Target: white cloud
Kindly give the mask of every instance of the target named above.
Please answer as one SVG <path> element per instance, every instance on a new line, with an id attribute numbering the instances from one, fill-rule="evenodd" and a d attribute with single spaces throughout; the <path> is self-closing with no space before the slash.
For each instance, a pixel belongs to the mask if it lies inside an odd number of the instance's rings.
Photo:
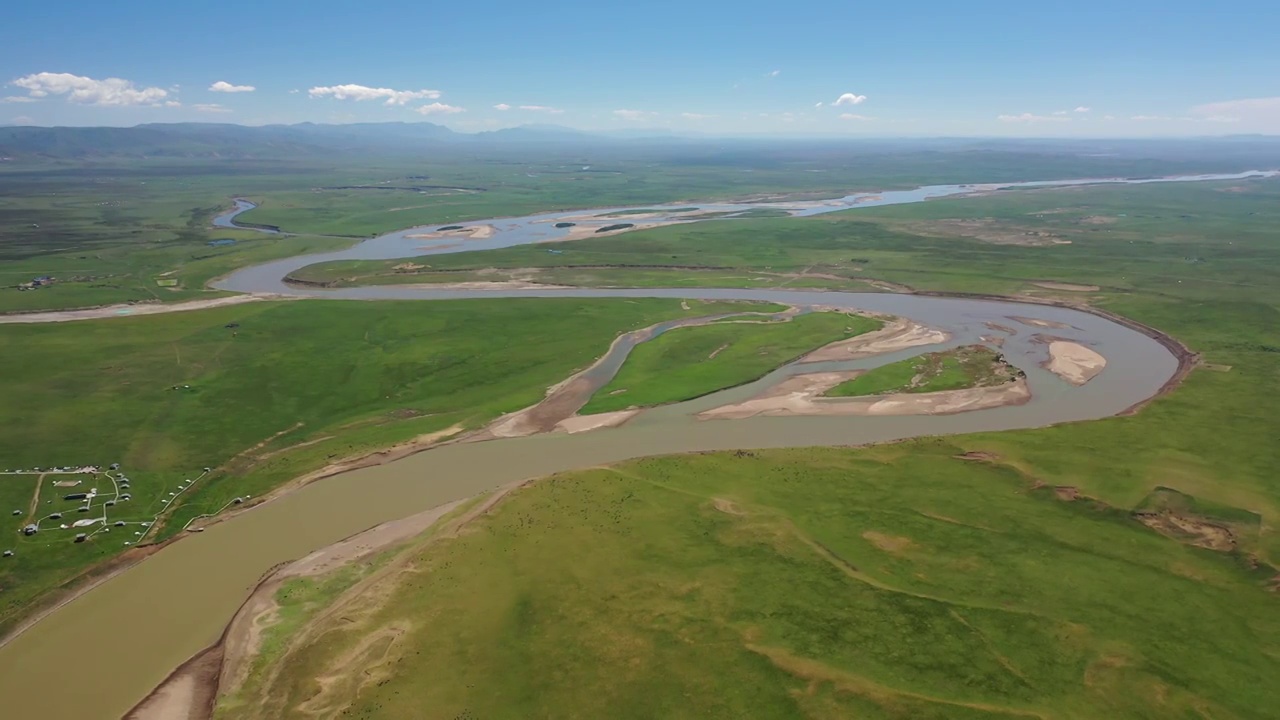
<path id="1" fill-rule="evenodd" d="M 101 80 L 64 73 L 53 73 L 43 72 L 30 75 L 15 80 L 10 84 L 27 90 L 30 98 L 44 98 L 52 96 L 66 96 L 68 101 L 81 104 L 105 106 L 160 105 L 168 95 L 167 91 L 158 87 L 137 88 L 132 82 L 118 78 L 108 78 Z"/>
<path id="2" fill-rule="evenodd" d="M 864 95 L 857 95 L 853 93 L 843 93 L 834 103 L 835 106 L 859 105 L 866 101 L 867 97 Z"/>
<path id="3" fill-rule="evenodd" d="M 421 90 L 415 91 L 397 90 L 386 88 L 373 88 L 365 86 L 352 84 L 314 87 L 307 92 L 311 98 L 331 97 L 338 100 L 346 100 L 363 101 L 385 99 L 385 106 L 402 106 L 413 100 L 424 99 L 436 99 L 441 96 L 441 92 L 436 90 Z"/>
<path id="4" fill-rule="evenodd" d="M 181 107 L 182 103 L 178 101 L 171 100 L 169 101 L 165 101 L 163 104 L 164 107 L 174 108 Z"/>
<path id="5" fill-rule="evenodd" d="M 1168 121 L 1173 119 L 1167 116 L 1143 115 L 1135 115 L 1130 118 L 1131 120 L 1140 122 L 1159 121 Z"/>
<path id="6" fill-rule="evenodd" d="M 191 107 L 200 112 L 211 113 L 228 113 L 233 111 L 220 104 L 212 103 L 214 104 L 193 104 Z"/>
<path id="7" fill-rule="evenodd" d="M 628 120 L 638 120 L 643 118 L 656 116 L 659 113 L 646 111 L 627 109 L 614 110 L 612 115 Z"/>
<path id="8" fill-rule="evenodd" d="M 1068 112 L 1064 110 L 1060 110 L 1062 111 L 1055 111 L 1052 115 L 1059 116 L 1067 116 Z"/>
<path id="9" fill-rule="evenodd" d="M 548 106 L 534 105 L 522 105 L 518 107 L 521 110 L 535 112 L 543 112 L 551 114 L 562 114 L 564 110 Z"/>
<path id="10" fill-rule="evenodd" d="M 853 121 L 868 121 L 874 118 L 858 114 L 848 113 L 844 113 L 839 116 L 840 120 Z"/>
<path id="11" fill-rule="evenodd" d="M 1258 126 L 1268 131 L 1280 130 L 1280 97 L 1267 97 L 1208 103 L 1195 106 L 1190 111 L 1193 116 L 1206 120 L 1221 122 L 1243 122 Z"/>
<path id="12" fill-rule="evenodd" d="M 714 115 L 703 114 L 699 113 L 685 112 L 681 113 L 681 117 L 686 119 L 693 120 L 700 120 L 707 119 L 715 117 Z"/>
<path id="13" fill-rule="evenodd" d="M 504 103 L 500 103 L 493 106 L 494 109 L 501 111 L 506 111 L 510 110 L 512 106 L 508 104 Z"/>
<path id="14" fill-rule="evenodd" d="M 1084 106 L 1079 106 L 1074 109 L 1074 112 L 1079 113 L 1087 113 L 1091 112 L 1091 108 Z"/>
<path id="15" fill-rule="evenodd" d="M 415 111 L 423 115 L 444 114 L 455 114 L 465 112 L 465 108 L 457 107 L 437 102 L 415 108 Z"/>
<path id="16" fill-rule="evenodd" d="M 14 125 L 33 125 L 34 121 L 31 117 L 27 116 L 17 116 L 11 119 Z"/>
<path id="17" fill-rule="evenodd" d="M 1050 122 L 1069 122 L 1069 118 L 1056 115 L 1043 116 L 1030 113 L 1024 113 L 1017 115 L 1009 115 L 1007 114 L 999 115 L 997 119 L 1002 122 L 1011 123 L 1027 123 Z"/>
<path id="18" fill-rule="evenodd" d="M 24 103 L 37 102 L 36 98 L 24 96 L 10 96 L 3 98 L 3 101 L 7 103 Z"/>
<path id="19" fill-rule="evenodd" d="M 243 85 L 233 85 L 224 81 L 217 81 L 207 89 L 212 92 L 227 93 L 238 93 L 253 92 L 257 89 L 253 86 Z"/>
<path id="20" fill-rule="evenodd" d="M 288 90 L 288 94 L 297 94 L 301 92 L 300 89 L 295 89 Z"/>
<path id="21" fill-rule="evenodd" d="M 820 108 L 824 106 L 824 102 L 819 101 L 813 106 L 816 108 Z"/>
<path id="22" fill-rule="evenodd" d="M 766 74 L 766 78 L 767 77 L 771 78 L 779 76 L 781 71 L 776 69 Z"/>
<path id="23" fill-rule="evenodd" d="M 1117 118 L 1116 117 L 1112 115 L 1107 115 L 1102 119 L 1105 121 L 1113 121 Z"/>

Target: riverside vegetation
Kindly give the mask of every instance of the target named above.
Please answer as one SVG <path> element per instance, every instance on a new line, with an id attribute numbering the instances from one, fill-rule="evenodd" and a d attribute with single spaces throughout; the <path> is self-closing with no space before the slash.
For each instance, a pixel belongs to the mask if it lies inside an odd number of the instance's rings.
<path id="1" fill-rule="evenodd" d="M 1279 392 L 1280 292 L 1271 280 L 1280 269 L 1275 232 L 1280 184 L 1273 181 L 1203 186 L 1055 190 L 940 202 L 796 222 L 771 244 L 782 253 L 804 253 L 808 229 L 844 267 L 919 289 L 1005 293 L 1099 306 L 1168 331 L 1204 357 L 1180 388 L 1130 416 L 1026 431 L 916 440 L 883 447 L 716 453 L 639 461 L 540 480 L 509 496 L 457 538 L 412 551 L 396 579 L 335 601 L 347 626 L 324 625 L 272 658 L 280 673 L 244 702 L 250 716 L 295 716 L 301 703 L 382 717 L 430 706 L 432 716 L 537 717 L 565 708 L 635 716 L 730 717 L 762 712 L 778 717 L 1266 717 L 1279 699 L 1269 678 L 1280 672 L 1276 602 L 1280 455 L 1268 438 L 1280 421 L 1276 404 L 1258 401 Z M 656 230 L 611 240 L 613 257 L 653 258 L 655 239 L 681 237 L 683 253 L 711 246 L 709 262 L 723 263 L 735 232 L 738 252 L 766 252 L 758 222 Z M 992 218 L 988 226 L 1043 223 L 1072 243 L 1010 245 L 958 234 L 936 239 L 897 234 L 924 215 L 934 220 Z M 387 626 L 402 632 L 373 658 L 351 652 Z M 320 687 L 314 680 L 355 657 L 363 658 L 363 676 L 344 664 L 345 682 Z M 491 264 L 525 264 L 529 258 L 514 248 Z"/>
<path id="2" fill-rule="evenodd" d="M 412 614 L 417 624 L 388 647 L 387 661 L 343 655 L 361 635 L 336 629 L 323 643 L 289 646 L 265 665 L 284 669 L 269 687 L 270 716 L 294 716 L 322 670 L 342 658 L 380 678 L 374 687 L 333 686 L 333 706 L 388 716 L 412 706 L 499 717 L 547 716 L 554 709 L 634 708 L 637 715 L 731 716 L 759 706 L 782 716 L 985 717 L 1154 717 L 1212 715 L 1263 718 L 1276 703 L 1274 583 L 1280 498 L 1272 430 L 1280 424 L 1278 373 L 1280 182 L 1250 181 L 1201 185 L 1043 190 L 856 211 L 818 218 L 730 220 L 561 244 L 562 256 L 525 248 L 433 258 L 427 272 L 534 269 L 540 279 L 609 284 L 823 287 L 1015 294 L 1093 304 L 1170 332 L 1205 357 L 1181 388 L 1132 416 L 1038 430 L 918 441 L 878 448 L 718 454 L 650 460 L 560 476 L 515 493 L 461 537 L 420 551 L 387 605 L 369 604 L 366 629 Z M 674 302 L 531 300 L 432 304 L 258 303 L 178 315 L 2 329 L 5 464 L 27 466 L 89 456 L 122 460 L 149 492 L 202 465 L 231 468 L 224 479 L 202 485 L 164 524 L 169 530 L 236 495 L 263 492 L 339 456 L 486 419 L 537 400 L 543 389 L 594 358 L 617 332 L 683 314 Z M 388 193 L 300 188 L 339 186 L 332 170 L 272 168 L 209 180 L 197 170 L 125 165 L 104 170 L 122 203 L 167 178 L 191 176 L 178 198 L 117 214 L 80 185 L 78 199 L 51 199 L 74 181 L 65 173 L 5 168 L 6 188 L 52 177 L 9 197 L 41 214 L 6 213 L 6 274 L 82 276 L 88 280 L 3 297 L 6 310 L 204 296 L 203 281 L 244 263 L 347 243 L 388 228 L 617 201 L 640 172 L 581 197 L 582 183 L 420 196 L 416 210 Z M 0 575 L 6 625 L 87 564 L 68 543 L 48 556 L 22 551 Z M 208 248 L 205 220 L 233 193 L 265 202 L 245 220 L 349 238 L 249 236 L 226 248 Z M 723 170 L 648 174 L 630 203 L 711 197 Z M 957 170 L 831 179 L 827 187 L 974 179 L 1002 160 L 957 177 Z M 306 268 L 312 280 L 361 283 L 397 276 L 379 265 Z M 780 186 L 802 173 L 795 169 L 733 186 L 733 193 Z M 31 491 L 0 482 L 0 496 L 18 508 Z M 408 170 L 399 165 L 360 172 L 371 183 Z M 470 171 L 460 164 L 439 184 L 462 187 Z M 1069 175 L 1023 163 L 1022 178 Z M 77 225 L 60 234 L 36 233 L 61 218 Z M 1208 542 L 1205 525 L 1227 532 L 1229 543 Z M 177 290 L 155 281 L 176 268 Z"/>

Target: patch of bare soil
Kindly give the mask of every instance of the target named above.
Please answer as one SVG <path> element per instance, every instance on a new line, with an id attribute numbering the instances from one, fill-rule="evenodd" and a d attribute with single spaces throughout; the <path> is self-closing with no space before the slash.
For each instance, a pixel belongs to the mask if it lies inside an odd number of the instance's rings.
<path id="1" fill-rule="evenodd" d="M 985 451 L 970 451 L 954 456 L 957 459 L 976 462 L 996 462 L 1000 459 L 997 454 Z"/>
<path id="2" fill-rule="evenodd" d="M 1071 486 L 1056 486 L 1054 489 L 1055 496 L 1060 500 L 1067 501 L 1074 501 L 1080 497 L 1080 493 L 1078 488 Z"/>
<path id="3" fill-rule="evenodd" d="M 111 305 L 84 309 L 8 314 L 0 315 L 0 324 L 22 324 L 59 322 L 182 312 L 268 300 L 293 300 L 298 298 L 264 293 L 254 293 L 176 303 L 145 302 L 141 303 Z"/>
<path id="4" fill-rule="evenodd" d="M 907 319 L 892 318 L 881 329 L 824 346 L 801 358 L 797 363 L 807 363 L 850 360 L 896 351 L 916 346 L 936 344 L 947 341 L 951 337 L 947 332 L 919 324 Z"/>
<path id="5" fill-rule="evenodd" d="M 949 219 L 901 223 L 899 227 L 914 234 L 930 237 L 957 238 L 968 238 L 994 244 L 1030 246 L 1047 246 L 1067 244 L 1071 242 L 1047 230 L 1015 225 L 996 218 L 977 218 L 973 219 Z"/>
<path id="6" fill-rule="evenodd" d="M 1229 552 L 1235 549 L 1237 545 L 1236 537 L 1230 528 L 1195 516 L 1164 512 L 1158 513 L 1135 513 L 1134 516 L 1137 521 L 1162 534 L 1192 545 L 1222 552 Z"/>
<path id="7" fill-rule="evenodd" d="M 1085 285 L 1066 283 L 1047 281 L 1033 282 L 1032 284 L 1039 287 L 1047 289 L 1071 292 L 1098 292 L 1101 288 L 1095 285 Z"/>
<path id="8" fill-rule="evenodd" d="M 1109 225 L 1118 222 L 1119 218 L 1112 216 L 1092 215 L 1090 216 L 1086 216 L 1077 221 L 1081 224 L 1090 225 Z"/>
<path id="9" fill-rule="evenodd" d="M 862 533 L 862 537 L 870 542 L 879 549 L 893 555 L 901 555 L 915 547 L 915 543 L 909 538 L 889 535 L 870 530 Z"/>
<path id="10" fill-rule="evenodd" d="M 1075 385 L 1083 385 L 1102 372 L 1107 363 L 1106 358 L 1090 348 L 1075 342 L 1060 340 L 1055 340 L 1049 343 L 1049 360 L 1041 364 L 1049 371 Z"/>
<path id="11" fill-rule="evenodd" d="M 757 396 L 746 401 L 707 410 L 697 415 L 700 420 L 739 419 L 760 416 L 852 415 L 865 416 L 908 415 L 944 415 L 1025 403 L 1032 397 L 1024 378 L 995 387 L 984 387 L 928 393 L 906 393 L 853 398 L 829 398 L 821 396 L 837 385 L 858 376 L 860 371 L 799 374 L 788 378 Z"/>
<path id="12" fill-rule="evenodd" d="M 730 500 L 722 498 L 713 498 L 712 503 L 714 508 L 720 512 L 731 515 L 741 516 L 746 514 L 743 510 Z"/>

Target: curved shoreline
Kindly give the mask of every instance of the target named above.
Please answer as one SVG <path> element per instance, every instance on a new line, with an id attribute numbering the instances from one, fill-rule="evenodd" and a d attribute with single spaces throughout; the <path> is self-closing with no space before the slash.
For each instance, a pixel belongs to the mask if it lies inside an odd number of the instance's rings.
<path id="1" fill-rule="evenodd" d="M 1023 306 L 1034 305 L 1059 307 L 1067 310 L 1094 315 L 1101 319 L 1139 333 L 1152 339 L 1169 353 L 1176 362 L 1176 369 L 1161 386 L 1152 393 L 1125 408 L 1121 414 L 1134 412 L 1157 397 L 1172 390 L 1186 375 L 1194 365 L 1196 356 L 1181 343 L 1164 333 L 1144 325 L 1099 309 L 1072 303 L 1065 303 L 1022 297 L 986 296 L 958 293 L 953 294 L 925 292 L 913 292 L 908 295 L 924 298 L 930 297 L 995 301 L 1002 303 L 1012 303 Z M 686 297 L 712 297 L 716 299 L 726 299 L 735 295 L 744 300 L 761 299 L 757 297 L 748 297 L 752 291 L 732 289 L 710 290 L 703 288 L 684 288 L 680 289 L 664 290 L 654 295 L 652 290 L 631 293 L 623 292 L 613 292 L 597 295 L 601 297 L 611 296 L 616 297 L 674 297 L 673 293 L 680 294 Z M 1014 427 L 1038 427 L 1059 422 L 1068 422 L 1095 419 L 1099 417 L 1105 417 L 1117 414 L 1112 407 L 1122 401 L 1118 401 L 1107 407 L 1106 413 L 1099 415 L 1089 415 L 1090 411 L 1086 411 L 1086 417 L 1079 417 L 1079 409 L 1066 415 L 1059 415 L 1059 420 L 1050 419 L 1040 424 L 1015 424 Z M 817 445 L 830 445 L 835 444 L 844 446 L 853 447 L 880 442 L 891 441 L 894 437 L 898 438 L 915 436 L 915 433 L 897 434 L 903 431 L 899 428 L 886 431 L 885 435 L 889 439 L 882 439 L 877 436 L 864 441 L 858 440 L 846 444 L 818 441 L 809 444 Z M 122 574 L 126 570 L 138 567 L 139 563 L 135 562 L 77 593 L 41 617 L 46 617 L 67 604 L 81 597 L 89 594 L 88 590 L 96 588 L 110 579 Z M 698 450 L 685 449 L 681 446 L 690 443 L 677 443 L 671 445 L 665 450 L 660 447 L 648 453 L 649 448 L 643 446 L 639 448 L 640 452 L 631 457 L 641 456 L 679 454 Z M 530 297 L 547 296 L 543 294 L 521 292 L 499 294 L 482 292 L 462 294 L 449 294 L 445 293 L 438 295 L 441 299 L 449 297 L 484 297 L 505 296 Z M 357 467 L 343 467 L 324 472 L 330 468 L 323 468 L 316 477 L 311 477 L 311 481 L 347 474 Z M 294 491 L 299 488 L 295 481 L 279 488 L 272 500 L 280 499 L 294 496 Z M 419 455 L 424 448 L 410 448 L 402 453 L 397 453 L 395 457 L 385 457 L 380 463 L 383 464 L 413 456 Z M 215 523 L 210 523 L 210 526 L 241 517 L 245 514 L 241 510 L 222 517 Z M 855 293 L 839 293 L 846 304 L 854 302 L 862 302 L 861 299 L 855 301 L 849 298 L 859 295 Z M 820 303 L 824 293 L 814 293 L 797 293 L 814 298 L 816 304 Z M 15 320 L 12 322 L 51 322 L 59 320 L 50 319 Z M 763 444 L 748 444 L 741 447 L 773 447 L 772 441 L 768 441 Z M 442 443 L 437 443 L 431 448 L 455 444 L 457 439 Z M 715 442 L 709 442 L 710 449 L 719 449 L 723 443 Z M 389 451 L 376 451 L 364 457 L 373 457 L 387 453 Z M 334 294 L 324 294 L 319 297 L 334 297 L 340 299 L 357 299 L 355 298 L 342 298 Z M 571 458 L 570 462 L 586 461 L 585 457 L 581 458 L 576 457 Z M 377 466 L 380 462 L 372 462 L 358 467 Z M 958 432 L 953 429 L 942 429 L 941 433 Z M 938 431 L 926 431 L 919 434 L 939 434 Z M 991 429 L 984 426 L 992 423 L 978 423 L 983 426 L 976 429 Z M 63 317 L 61 320 L 74 319 L 89 319 L 87 318 Z M 177 557 L 184 557 L 190 553 L 183 551 Z M 19 637 L 13 636 L 6 639 L 6 643 Z M 631 437 L 630 428 L 626 428 L 627 437 Z M 779 298 L 789 293 L 775 293 Z M 33 621 L 24 630 L 37 624 Z M 947 428 L 953 427 L 949 426 L 928 426 Z M 579 298 L 590 294 L 578 294 Z M 1138 392 L 1145 393 L 1149 390 L 1143 389 Z M 290 507 L 296 507 L 296 503 L 290 503 Z M 183 543 L 180 547 L 186 548 L 187 543 Z M 157 312 L 168 312 L 167 308 Z M 539 473 L 533 477 L 539 477 L 543 474 Z M 756 443 L 753 439 L 747 443 Z M 263 507 L 264 503 L 254 507 Z M 1131 398 L 1137 393 L 1130 393 Z M 377 299 L 372 297 L 360 299 Z M 920 305 L 922 310 L 926 305 Z M 1153 384 L 1157 378 L 1152 378 Z M 187 643 L 181 643 L 184 648 Z M 226 633 L 226 626 L 222 631 Z M 306 478 L 311 474 L 302 476 Z M 147 574 L 153 576 L 153 572 Z M 1161 373 L 1165 372 L 1162 367 Z M 997 421 L 996 425 L 1002 424 Z M 322 547 L 329 547 L 331 544 Z M 136 682 L 136 679 L 129 682 Z M 511 447 L 521 447 L 517 445 Z M 966 430 L 957 430 L 961 432 Z"/>

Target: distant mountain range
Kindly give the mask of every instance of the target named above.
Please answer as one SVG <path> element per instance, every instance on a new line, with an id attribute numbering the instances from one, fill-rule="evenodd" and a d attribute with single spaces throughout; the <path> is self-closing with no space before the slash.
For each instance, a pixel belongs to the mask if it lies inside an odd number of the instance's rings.
<path id="1" fill-rule="evenodd" d="M 556 125 L 532 125 L 466 134 L 430 122 L 386 123 L 264 125 L 260 126 L 202 123 L 146 124 L 130 127 L 60 127 L 0 126 L 0 158 L 92 159 L 97 158 L 289 158 L 341 154 L 438 152 L 450 149 L 466 152 L 505 151 L 517 148 L 584 148 L 665 146 L 688 154 L 697 145 L 701 152 L 735 153 L 787 146 L 822 153 L 822 148 L 856 148 L 861 152 L 891 152 L 1006 151 L 1104 157 L 1206 157 L 1251 159 L 1280 158 L 1280 136 L 1244 136 L 1174 140 L 1104 140 L 963 138 L 867 139 L 812 138 L 808 139 L 717 138 L 710 136 L 681 136 L 666 130 L 635 129 L 606 132 L 589 132 Z"/>
<path id="2" fill-rule="evenodd" d="M 518 143 L 616 143 L 616 138 L 553 125 L 531 125 L 480 133 L 460 133 L 429 122 L 403 123 L 309 124 L 250 126 L 199 123 L 145 124 L 132 127 L 41 127 L 19 126 L 0 127 L 0 156 L 17 157 L 83 158 L 121 156 L 144 157 L 274 157 L 401 149 L 424 149 L 443 146 L 477 146 Z"/>

